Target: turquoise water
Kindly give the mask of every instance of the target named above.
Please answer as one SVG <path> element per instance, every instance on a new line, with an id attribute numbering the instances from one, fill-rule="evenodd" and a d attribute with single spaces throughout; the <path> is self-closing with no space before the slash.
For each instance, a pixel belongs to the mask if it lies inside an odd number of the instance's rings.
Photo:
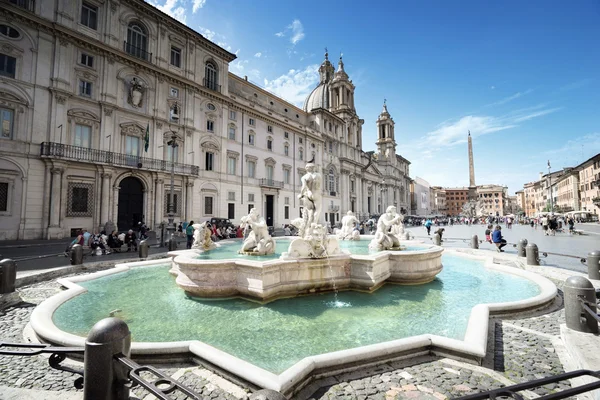
<path id="1" fill-rule="evenodd" d="M 459 339 L 463 339 L 471 309 L 475 304 L 514 301 L 532 297 L 540 293 L 539 287 L 530 281 L 511 275 L 486 270 L 481 262 L 443 254 L 444 269 L 433 282 L 417 286 L 403 286 L 388 284 L 371 294 L 353 291 L 339 292 L 337 307 L 332 293 L 279 300 L 263 305 L 240 299 L 218 300 L 200 300 L 186 297 L 168 271 L 169 265 L 135 268 L 128 271 L 81 283 L 89 291 L 67 302 L 57 309 L 53 316 L 54 323 L 62 330 L 85 337 L 94 323 L 108 316 L 112 310 L 122 309 L 118 315 L 129 325 L 134 341 L 162 341 L 199 340 L 274 373 L 280 373 L 306 356 L 362 346 L 427 333 Z"/>
<path id="2" fill-rule="evenodd" d="M 242 244 L 242 240 L 233 240 L 229 241 L 219 242 L 220 246 L 212 250 L 207 251 L 193 258 L 211 260 L 236 259 L 257 260 L 261 261 L 270 260 L 279 258 L 283 252 L 287 252 L 290 242 L 289 240 L 275 240 L 275 253 L 263 256 L 251 256 L 238 254 Z M 371 241 L 366 239 L 357 241 L 339 241 L 340 248 L 344 250 L 349 250 L 352 254 L 361 255 L 365 255 L 377 253 L 378 251 L 369 250 L 368 245 Z M 402 250 L 423 250 L 428 246 L 403 246 Z"/>

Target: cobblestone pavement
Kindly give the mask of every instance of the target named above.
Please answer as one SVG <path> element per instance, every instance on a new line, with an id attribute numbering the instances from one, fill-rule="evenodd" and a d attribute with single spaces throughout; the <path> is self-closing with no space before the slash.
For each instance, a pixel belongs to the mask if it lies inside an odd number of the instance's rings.
<path id="1" fill-rule="evenodd" d="M 525 318 L 494 318 L 490 325 L 494 327 L 488 343 L 489 354 L 481 367 L 450 359 L 430 357 L 412 361 L 412 366 L 399 361 L 315 381 L 300 391 L 294 398 L 299 399 L 400 399 L 417 398 L 441 400 L 561 373 L 563 369 L 560 357 L 559 325 L 564 322 L 561 292 L 553 306 L 541 313 Z M 76 375 L 51 369 L 48 365 L 47 357 L 39 356 L 30 357 L 0 356 L 0 400 L 2 397 L 2 387 L 34 389 L 44 390 L 45 395 L 39 398 L 60 398 L 61 393 L 78 391 L 73 386 Z M 201 367 L 194 365 L 165 366 L 157 365 L 160 369 L 200 394 L 202 399 L 247 399 L 249 391 Z M 27 323 L 35 305 L 60 291 L 60 285 L 52 280 L 18 289 L 25 303 L 0 311 L 0 341 L 13 342 L 23 342 Z M 533 390 L 537 394 L 544 394 L 569 387 L 568 381 Z M 132 394 L 141 399 L 154 398 L 140 387 L 132 389 Z M 535 394 L 528 392 L 525 397 L 534 398 Z M 186 396 L 173 396 L 175 400 Z M 562 282 L 556 282 L 560 289 Z"/>

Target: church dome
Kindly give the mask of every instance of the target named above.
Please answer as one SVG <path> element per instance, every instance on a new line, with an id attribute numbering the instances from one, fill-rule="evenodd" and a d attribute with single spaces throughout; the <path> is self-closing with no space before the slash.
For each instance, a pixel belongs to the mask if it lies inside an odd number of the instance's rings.
<path id="1" fill-rule="evenodd" d="M 320 81 L 319 85 L 315 88 L 305 100 L 303 109 L 306 113 L 319 108 L 329 109 L 329 84 L 333 78 L 335 70 L 328 58 L 328 54 L 326 51 L 325 58 L 319 69 Z"/>
<path id="2" fill-rule="evenodd" d="M 315 88 L 305 100 L 303 108 L 305 112 L 309 112 L 315 109 L 321 108 L 328 109 L 329 107 L 329 83 L 322 82 Z"/>

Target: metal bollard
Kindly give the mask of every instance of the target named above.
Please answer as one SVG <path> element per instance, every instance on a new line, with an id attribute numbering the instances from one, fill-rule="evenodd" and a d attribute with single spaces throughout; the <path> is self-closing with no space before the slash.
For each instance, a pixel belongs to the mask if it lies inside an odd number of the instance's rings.
<path id="1" fill-rule="evenodd" d="M 517 253 L 519 257 L 526 257 L 526 247 L 528 243 L 528 240 L 526 239 L 522 239 L 518 242 L 517 247 Z"/>
<path id="2" fill-rule="evenodd" d="M 139 243 L 138 248 L 139 259 L 140 258 L 144 258 L 144 259 L 148 257 L 149 249 L 149 245 L 147 240 L 143 240 Z"/>
<path id="3" fill-rule="evenodd" d="M 473 235 L 471 239 L 471 248 L 475 249 L 479 249 L 479 240 L 477 235 Z"/>
<path id="4" fill-rule="evenodd" d="M 441 246 L 441 238 L 439 234 L 434 234 L 433 237 L 433 243 L 438 246 Z"/>
<path id="5" fill-rule="evenodd" d="M 72 246 L 70 255 L 70 259 L 71 265 L 79 265 L 83 264 L 83 248 L 80 244 L 76 244 Z"/>
<path id="6" fill-rule="evenodd" d="M 177 242 L 175 239 L 174 234 L 171 234 L 171 235 L 168 241 L 168 250 L 171 251 L 175 251 L 177 248 Z"/>
<path id="7" fill-rule="evenodd" d="M 526 259 L 527 257 L 526 264 L 529 265 L 539 265 L 539 254 L 537 245 L 533 243 L 528 243 L 525 249 L 526 251 Z"/>
<path id="8" fill-rule="evenodd" d="M 4 294 L 11 293 L 15 291 L 16 272 L 16 262 L 11 259 L 4 259 L 0 261 L 0 294 Z"/>
<path id="9" fill-rule="evenodd" d="M 129 358 L 131 343 L 131 334 L 126 323 L 117 318 L 105 318 L 94 325 L 89 333 L 85 343 L 84 364 L 84 388 L 83 399 L 113 400 L 124 400 L 129 399 L 129 388 L 126 384 L 128 380 L 128 371 L 125 366 L 115 361 L 114 356 L 121 354 Z"/>
<path id="10" fill-rule="evenodd" d="M 281 393 L 274 390 L 267 389 L 263 389 L 253 393 L 250 397 L 249 400 L 286 400 L 286 397 L 282 394 Z"/>
<path id="11" fill-rule="evenodd" d="M 579 332 L 592 333 L 599 333 L 598 322 L 585 311 L 581 300 L 585 300 L 588 306 L 596 313 L 596 303 L 595 290 L 590 281 L 583 277 L 577 276 L 569 277 L 565 282 L 564 288 L 565 316 L 567 327 Z"/>
<path id="12" fill-rule="evenodd" d="M 588 275 L 589 279 L 596 280 L 600 280 L 600 251 L 596 250 L 588 253 L 587 259 Z"/>

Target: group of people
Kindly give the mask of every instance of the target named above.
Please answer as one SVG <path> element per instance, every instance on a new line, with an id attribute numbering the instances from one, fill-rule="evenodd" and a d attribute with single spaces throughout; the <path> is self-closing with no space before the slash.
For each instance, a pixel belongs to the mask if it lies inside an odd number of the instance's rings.
<path id="1" fill-rule="evenodd" d="M 126 233 L 119 234 L 118 231 L 114 230 L 108 235 L 103 231 L 94 230 L 94 233 L 90 233 L 86 228 L 77 232 L 76 238 L 71 242 L 70 242 L 65 251 L 65 256 L 69 256 L 70 251 L 75 244 L 82 246 L 88 246 L 92 251 L 91 255 L 103 254 L 104 255 L 114 252 L 120 252 L 123 245 L 127 245 L 127 252 L 132 250 L 137 251 L 137 234 L 131 229 Z"/>
<path id="2" fill-rule="evenodd" d="M 496 245 L 498 252 L 505 252 L 501 249 L 507 245 L 507 241 L 503 237 L 501 233 L 501 225 L 496 225 L 495 227 L 490 223 L 485 231 L 485 237 L 487 242 Z"/>

